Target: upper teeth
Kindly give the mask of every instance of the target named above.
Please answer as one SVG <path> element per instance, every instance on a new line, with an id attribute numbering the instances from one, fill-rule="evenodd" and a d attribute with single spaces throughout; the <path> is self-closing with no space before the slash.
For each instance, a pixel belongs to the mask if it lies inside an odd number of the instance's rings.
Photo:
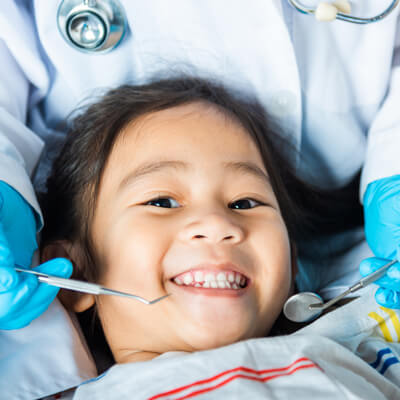
<path id="1" fill-rule="evenodd" d="M 217 272 L 209 271 L 201 271 L 190 271 L 180 275 L 178 277 L 174 278 L 174 282 L 179 285 L 193 286 L 197 287 L 210 288 L 235 289 L 239 289 L 245 286 L 247 280 L 245 276 L 237 272 L 231 271 L 221 271 Z"/>

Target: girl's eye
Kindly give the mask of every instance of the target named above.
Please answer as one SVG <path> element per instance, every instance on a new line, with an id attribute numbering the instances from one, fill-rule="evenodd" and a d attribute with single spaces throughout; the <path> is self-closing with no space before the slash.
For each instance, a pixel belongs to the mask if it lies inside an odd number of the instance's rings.
<path id="1" fill-rule="evenodd" d="M 263 203 L 260 202 L 252 199 L 241 199 L 229 204 L 229 207 L 235 209 L 249 209 L 254 208 L 263 204 Z"/>
<path id="2" fill-rule="evenodd" d="M 160 197 L 160 198 L 153 199 L 145 203 L 145 205 L 149 205 L 158 207 L 167 208 L 177 208 L 182 206 L 175 200 L 169 197 L 165 197 L 165 198 Z"/>

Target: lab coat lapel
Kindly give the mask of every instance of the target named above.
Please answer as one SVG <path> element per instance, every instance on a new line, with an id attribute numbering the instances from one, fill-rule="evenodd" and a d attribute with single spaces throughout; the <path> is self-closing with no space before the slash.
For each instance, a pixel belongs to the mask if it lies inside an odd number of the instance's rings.
<path id="1" fill-rule="evenodd" d="M 280 86 L 273 94 L 272 92 L 266 101 L 268 110 L 276 119 L 279 129 L 283 129 L 284 133 L 289 136 L 290 140 L 297 150 L 299 150 L 301 141 L 302 111 L 302 102 L 301 85 L 298 67 L 295 53 L 290 34 L 292 30 L 292 21 L 289 17 L 285 22 L 283 7 L 288 5 L 283 3 L 284 0 L 271 0 L 266 2 L 267 11 L 265 24 L 269 27 L 269 34 L 267 37 L 273 39 L 268 41 L 268 56 L 264 58 L 267 66 L 273 65 L 272 77 Z M 276 63 L 271 62 L 271 58 L 276 58 Z"/>

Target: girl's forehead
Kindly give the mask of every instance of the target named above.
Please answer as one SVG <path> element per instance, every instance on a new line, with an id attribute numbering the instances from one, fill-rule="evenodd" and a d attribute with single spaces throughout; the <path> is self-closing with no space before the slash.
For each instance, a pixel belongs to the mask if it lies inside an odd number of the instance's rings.
<path id="1" fill-rule="evenodd" d="M 234 156 L 247 154 L 260 159 L 258 149 L 251 136 L 235 118 L 216 105 L 203 102 L 195 102 L 174 107 L 144 115 L 136 119 L 126 126 L 115 146 L 116 149 L 122 152 L 134 152 L 136 158 L 156 154 L 165 155 L 166 151 L 178 153 L 182 151 L 200 152 L 204 149 L 210 155 L 214 152 L 218 152 L 221 156 L 225 154 Z"/>
<path id="2" fill-rule="evenodd" d="M 265 175 L 268 181 L 268 174 L 259 152 L 249 133 L 237 122 L 223 114 L 218 108 L 198 103 L 194 103 L 168 109 L 146 115 L 126 127 L 122 137 L 118 140 L 108 160 L 102 179 L 102 186 L 111 191 L 117 190 L 125 181 L 132 181 L 131 177 L 137 175 L 149 177 L 148 171 L 164 172 L 164 176 L 171 176 L 178 172 L 182 175 L 186 170 L 192 178 L 196 177 L 207 176 L 210 184 L 226 177 L 228 173 L 244 172 L 250 169 L 257 170 L 259 176 Z"/>
<path id="3" fill-rule="evenodd" d="M 208 122 L 212 124 L 225 125 L 241 126 L 239 122 L 237 121 L 224 110 L 220 107 L 214 104 L 203 102 L 193 102 L 172 107 L 144 114 L 136 118 L 128 124 L 124 131 L 135 134 L 139 139 L 142 134 L 147 136 L 153 132 L 158 132 L 166 127 L 174 127 L 187 125 L 193 123 L 205 124 Z"/>

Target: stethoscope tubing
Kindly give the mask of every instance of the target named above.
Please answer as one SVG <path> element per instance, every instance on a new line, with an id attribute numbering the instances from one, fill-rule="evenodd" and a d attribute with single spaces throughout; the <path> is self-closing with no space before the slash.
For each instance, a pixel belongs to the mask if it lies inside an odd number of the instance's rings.
<path id="1" fill-rule="evenodd" d="M 393 0 L 391 4 L 380 14 L 373 17 L 369 17 L 365 18 L 339 13 L 336 15 L 336 19 L 339 20 L 356 24 L 368 24 L 372 23 L 377 22 L 383 19 L 393 12 L 398 5 L 400 0 Z M 289 4 L 292 6 L 298 11 L 304 14 L 315 14 L 315 9 L 306 7 L 296 0 L 288 0 Z"/>

